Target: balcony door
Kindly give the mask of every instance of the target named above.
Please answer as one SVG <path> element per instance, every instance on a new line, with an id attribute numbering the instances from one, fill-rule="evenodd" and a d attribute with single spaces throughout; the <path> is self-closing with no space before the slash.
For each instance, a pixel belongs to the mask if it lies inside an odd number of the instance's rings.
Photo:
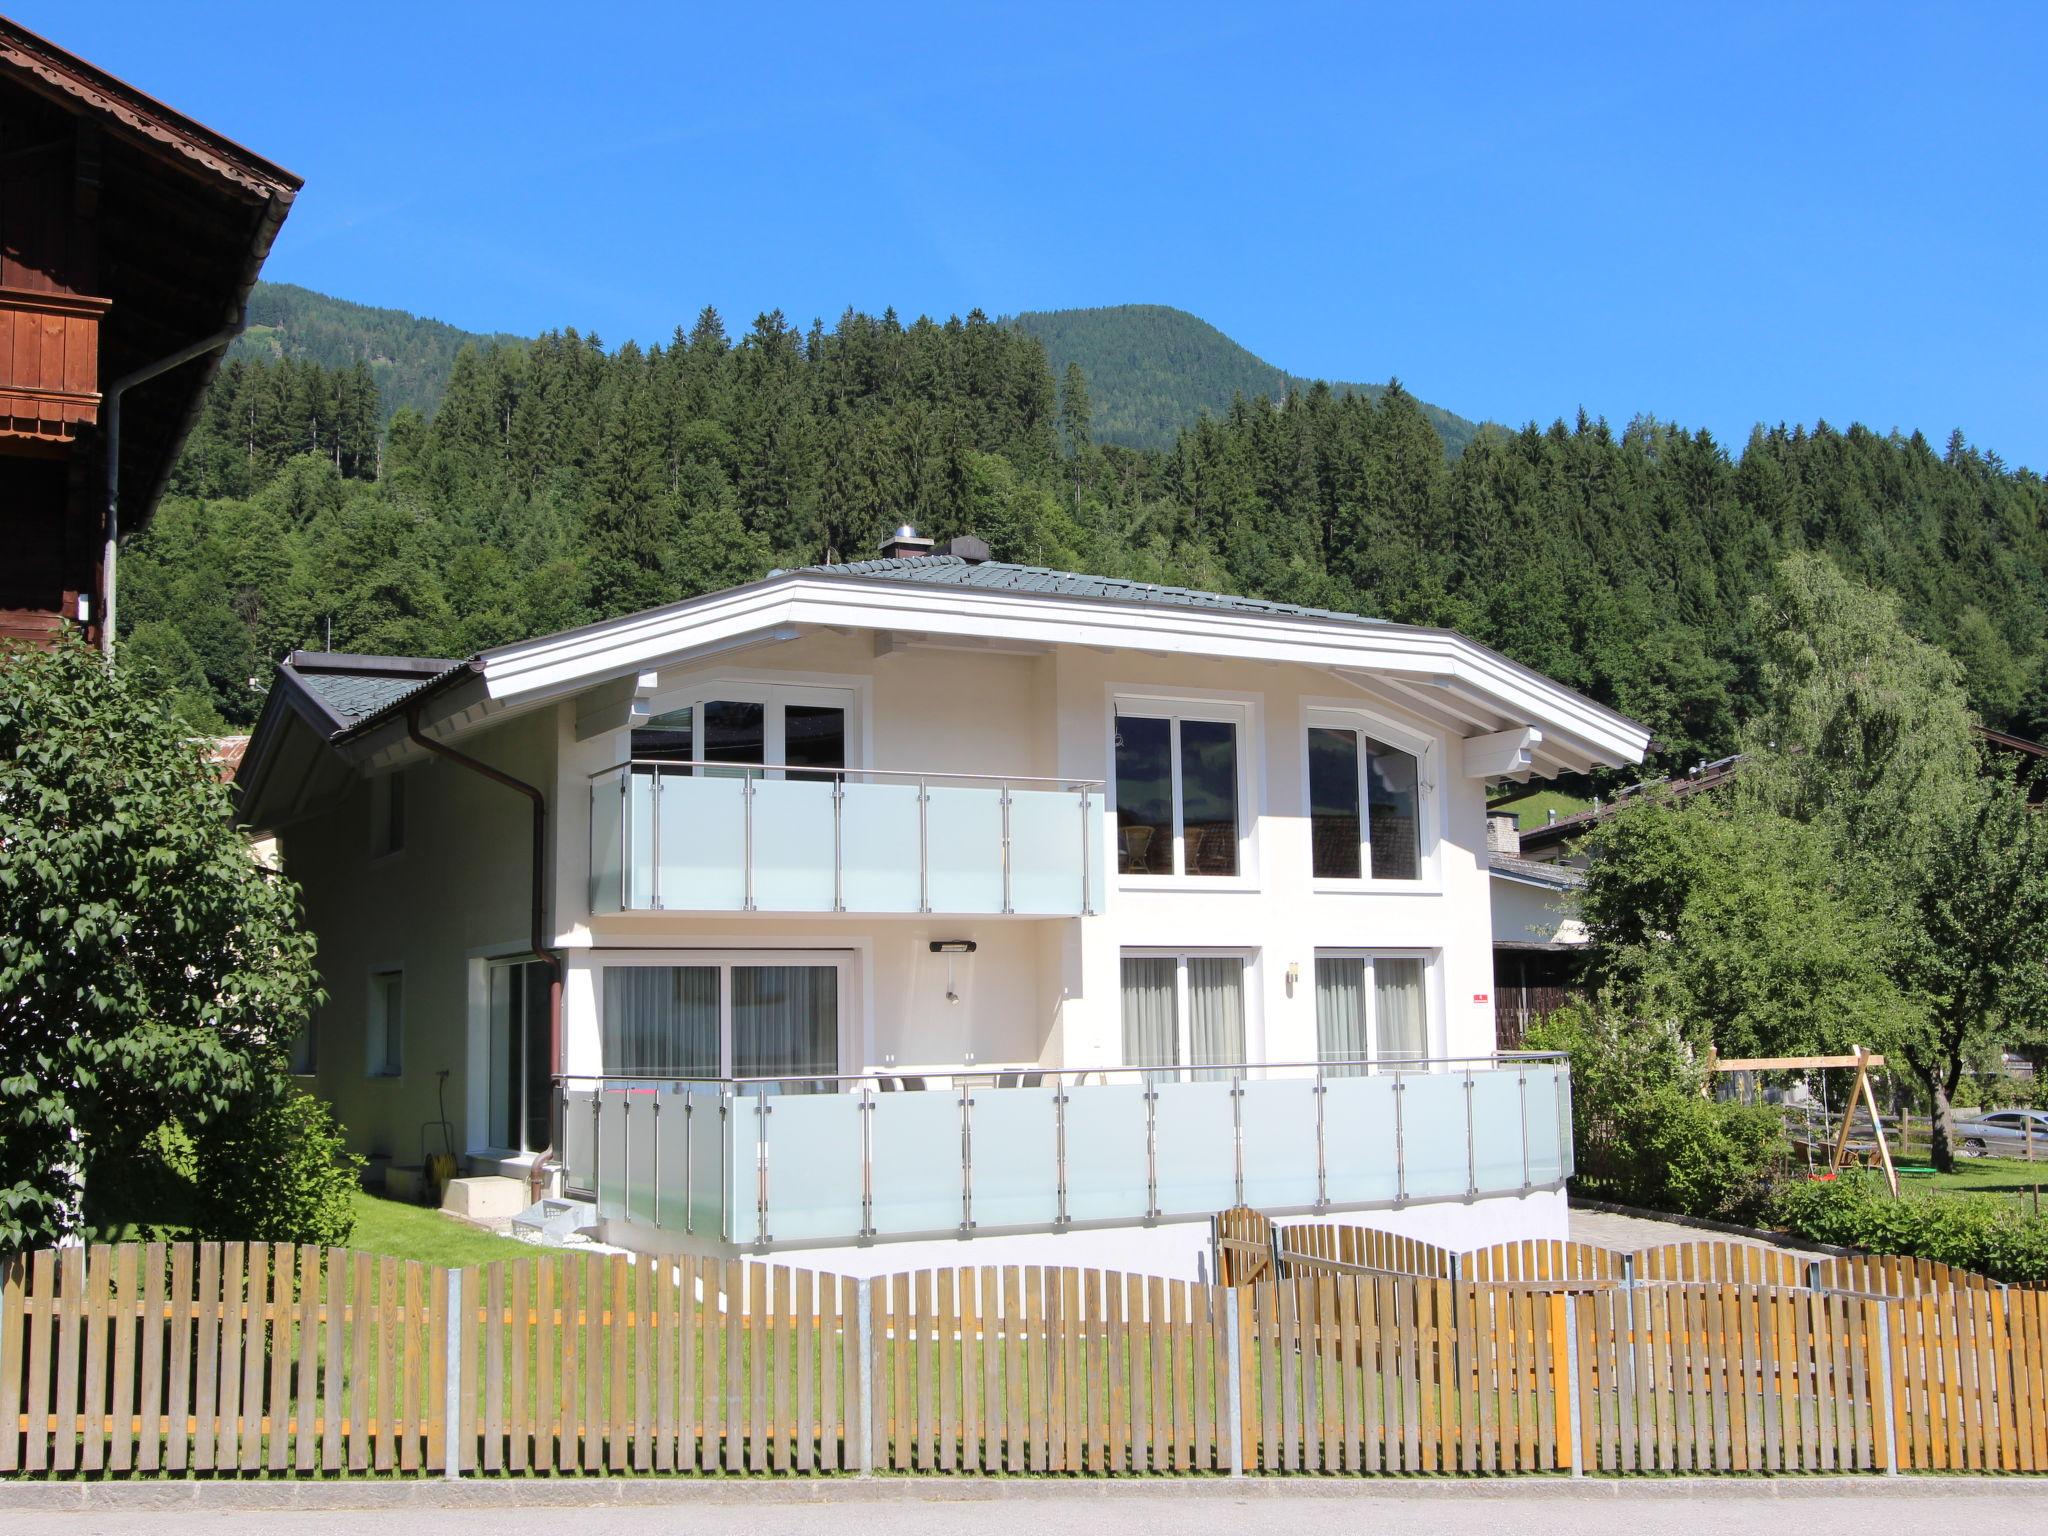
<path id="1" fill-rule="evenodd" d="M 1359 1075 L 1370 1070 L 1368 1063 L 1392 1066 L 1424 1063 L 1430 1058 L 1433 1030 L 1430 1018 L 1427 956 L 1363 951 L 1318 951 L 1314 960 L 1319 1061 L 1336 1064 L 1325 1068 L 1328 1076 Z"/>
<path id="2" fill-rule="evenodd" d="M 836 957 L 739 955 L 696 958 L 677 964 L 606 965 L 603 970 L 602 1057 L 604 1076 L 621 1078 L 767 1079 L 781 1092 L 829 1091 L 841 1068 L 840 1048 L 844 967 Z"/>
<path id="3" fill-rule="evenodd" d="M 695 764 L 695 773 L 715 776 L 742 774 L 761 765 L 786 770 L 769 776 L 793 779 L 831 779 L 832 771 L 849 767 L 854 708 L 851 690 L 794 686 L 709 683 L 694 696 L 674 701 L 632 733 L 631 756 L 636 763 Z"/>

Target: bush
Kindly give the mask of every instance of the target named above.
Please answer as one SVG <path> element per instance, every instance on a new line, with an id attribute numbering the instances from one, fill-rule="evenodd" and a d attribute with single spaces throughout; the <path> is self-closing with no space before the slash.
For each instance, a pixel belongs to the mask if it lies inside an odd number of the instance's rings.
<path id="1" fill-rule="evenodd" d="M 354 1226 L 354 1194 L 360 1187 L 364 1159 L 346 1149 L 342 1130 L 323 1101 L 287 1085 L 270 1105 L 201 1141 L 196 1158 L 195 1235 L 226 1240 L 268 1241 L 344 1246 Z"/>
<path id="2" fill-rule="evenodd" d="M 1529 1048 L 1566 1051 L 1571 1058 L 1573 1123 L 1577 1167 L 1572 1190 L 1596 1198 L 1706 1218 L 1752 1220 L 1761 1210 L 1787 1151 L 1782 1118 L 1775 1109 L 1710 1100 L 1700 1094 L 1704 1076 L 1675 1032 L 1630 1020 L 1610 1008 L 1571 1004 L 1532 1027 L 1525 1041 Z"/>
<path id="3" fill-rule="evenodd" d="M 1971 1271 L 2005 1283 L 2048 1283 L 2048 1219 L 2032 1217 L 1991 1197 L 1918 1195 L 1894 1199 L 1874 1174 L 1854 1173 L 1834 1178 L 1781 1183 L 1767 1203 L 1765 1217 L 1775 1225 L 1812 1240 L 1882 1254 L 1920 1258 Z"/>

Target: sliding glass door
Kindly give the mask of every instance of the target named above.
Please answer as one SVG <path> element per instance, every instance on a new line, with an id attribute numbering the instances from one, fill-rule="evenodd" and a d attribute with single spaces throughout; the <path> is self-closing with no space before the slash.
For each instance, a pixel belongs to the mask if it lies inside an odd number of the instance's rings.
<path id="1" fill-rule="evenodd" d="M 1418 954 L 1318 951 L 1315 962 L 1315 978 L 1319 1061 L 1336 1064 L 1325 1069 L 1330 1076 L 1354 1075 L 1369 1070 L 1364 1063 L 1397 1064 L 1425 1061 L 1431 1054 L 1426 959 Z"/>
<path id="2" fill-rule="evenodd" d="M 1246 1061 L 1246 957 L 1238 954 L 1153 954 L 1132 952 L 1122 957 L 1123 1054 L 1125 1066 L 1149 1068 L 1216 1068 Z M 1189 1074 L 1196 1080 L 1225 1077 L 1224 1072 L 1196 1070 Z"/>
<path id="3" fill-rule="evenodd" d="M 830 1089 L 827 1079 L 839 1075 L 842 964 L 838 959 L 707 957 L 677 964 L 614 964 L 602 968 L 602 1070 L 607 1077 L 641 1077 L 773 1079 L 784 1093 Z"/>

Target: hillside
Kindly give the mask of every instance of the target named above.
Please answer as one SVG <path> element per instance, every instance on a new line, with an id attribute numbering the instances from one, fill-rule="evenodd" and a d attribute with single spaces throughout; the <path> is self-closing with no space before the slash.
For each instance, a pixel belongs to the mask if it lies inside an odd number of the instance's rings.
<path id="1" fill-rule="evenodd" d="M 1280 398 L 1291 388 L 1306 388 L 1313 382 L 1266 362 L 1199 317 L 1169 306 L 1135 304 L 1018 314 L 1009 323 L 1042 341 L 1056 378 L 1063 378 L 1069 362 L 1079 362 L 1088 383 L 1096 441 L 1149 450 L 1170 449 L 1181 430 L 1204 413 L 1221 417 L 1236 396 Z M 1476 424 L 1424 401 L 1422 409 L 1454 458 L 1477 431 Z M 1332 389 L 1378 399 L 1383 385 L 1332 383 Z"/>
<path id="2" fill-rule="evenodd" d="M 522 338 L 501 334 L 485 336 L 399 310 L 365 306 L 290 284 L 259 282 L 250 295 L 248 329 L 230 350 L 230 359 L 310 362 L 332 369 L 366 359 L 380 389 L 384 422 L 404 406 L 430 416 L 443 396 L 455 357 L 466 343 L 518 343 Z"/>

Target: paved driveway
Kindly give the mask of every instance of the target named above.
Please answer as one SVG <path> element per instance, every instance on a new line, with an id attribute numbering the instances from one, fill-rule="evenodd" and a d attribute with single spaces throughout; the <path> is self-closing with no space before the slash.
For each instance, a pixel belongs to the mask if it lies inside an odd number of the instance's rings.
<path id="1" fill-rule="evenodd" d="M 1759 1246 L 1775 1246 L 1762 1240 L 1705 1230 L 1680 1224 L 1574 1208 L 1569 1212 L 1569 1235 L 1573 1240 L 1623 1252 L 1632 1252 L 1665 1244 L 1707 1241 L 1723 1241 Z"/>

